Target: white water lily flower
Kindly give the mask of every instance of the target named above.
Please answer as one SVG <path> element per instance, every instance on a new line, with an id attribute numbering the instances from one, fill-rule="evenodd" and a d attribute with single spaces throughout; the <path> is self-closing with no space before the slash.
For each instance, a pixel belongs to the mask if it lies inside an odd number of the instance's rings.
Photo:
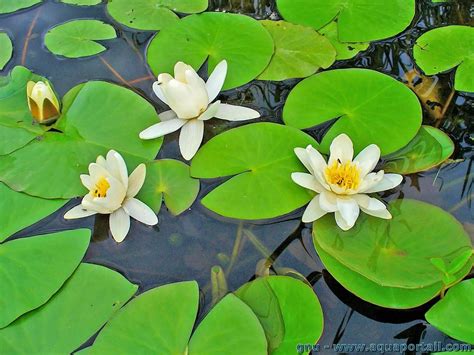
<path id="1" fill-rule="evenodd" d="M 172 109 L 159 115 L 162 122 L 156 124 L 141 132 L 140 139 L 154 139 L 176 131 L 181 128 L 179 143 L 181 154 L 187 160 L 191 160 L 201 145 L 204 132 L 204 121 L 215 117 L 223 120 L 236 121 L 248 120 L 260 117 L 258 112 L 249 108 L 220 103 L 220 100 L 212 103 L 222 89 L 227 73 L 227 63 L 224 59 L 216 67 L 206 83 L 192 67 L 182 62 L 178 62 L 174 68 L 175 78 L 166 73 L 158 75 L 158 81 L 153 84 L 153 90 L 160 100 L 166 104 Z"/>
<path id="2" fill-rule="evenodd" d="M 85 217 L 97 214 L 110 214 L 110 228 L 113 238 L 118 242 L 122 242 L 128 233 L 130 228 L 130 217 L 148 225 L 156 225 L 158 221 L 157 217 L 153 210 L 135 197 L 142 187 L 146 176 L 146 168 L 144 164 L 140 164 L 129 177 L 125 162 L 121 155 L 114 150 L 110 150 L 105 159 L 102 155 L 97 158 L 96 163 L 89 164 L 89 175 L 84 174 L 80 176 L 82 183 L 89 191 L 82 200 L 81 204 L 73 208 L 66 213 L 64 219 L 73 219 Z"/>
<path id="3" fill-rule="evenodd" d="M 313 222 L 326 214 L 334 212 L 337 225 L 345 231 L 353 227 L 361 210 L 370 215 L 385 219 L 392 218 L 384 203 L 375 198 L 370 197 L 366 194 L 388 190 L 398 186 L 402 181 L 403 177 L 398 174 L 385 174 L 383 170 L 376 172 L 372 172 L 380 158 L 380 150 L 377 145 L 371 144 L 364 149 L 353 159 L 353 145 L 351 139 L 345 134 L 341 134 L 332 141 L 330 148 L 330 155 L 328 164 L 319 152 L 310 145 L 306 148 L 295 148 L 296 155 L 310 173 L 295 172 L 291 176 L 293 181 L 299 185 L 319 193 L 311 200 L 304 213 L 302 219 L 304 223 Z"/>

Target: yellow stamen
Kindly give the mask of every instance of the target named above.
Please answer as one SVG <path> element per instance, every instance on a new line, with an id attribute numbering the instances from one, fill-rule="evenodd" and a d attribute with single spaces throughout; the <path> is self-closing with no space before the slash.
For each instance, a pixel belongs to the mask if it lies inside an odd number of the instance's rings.
<path id="1" fill-rule="evenodd" d="M 332 165 L 327 167 L 325 170 L 325 176 L 327 181 L 331 184 L 336 185 L 345 190 L 345 191 L 357 189 L 360 183 L 360 171 L 359 167 L 355 164 L 351 162 L 347 162 L 343 164 L 339 161 L 335 161 Z"/>
<path id="2" fill-rule="evenodd" d="M 103 177 L 101 179 L 97 181 L 94 188 L 90 191 L 93 196 L 93 197 L 97 197 L 101 198 L 106 197 L 108 189 L 110 188 L 110 185 L 108 181 Z"/>

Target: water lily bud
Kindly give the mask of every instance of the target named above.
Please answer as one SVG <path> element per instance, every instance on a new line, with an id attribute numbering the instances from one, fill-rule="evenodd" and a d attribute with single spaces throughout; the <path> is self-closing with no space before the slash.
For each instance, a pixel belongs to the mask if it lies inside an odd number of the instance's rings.
<path id="1" fill-rule="evenodd" d="M 28 81 L 27 86 L 27 98 L 30 111 L 34 119 L 38 122 L 42 124 L 50 123 L 58 118 L 60 111 L 60 107 L 59 102 L 53 90 L 48 82 L 37 81 L 39 82 Z"/>

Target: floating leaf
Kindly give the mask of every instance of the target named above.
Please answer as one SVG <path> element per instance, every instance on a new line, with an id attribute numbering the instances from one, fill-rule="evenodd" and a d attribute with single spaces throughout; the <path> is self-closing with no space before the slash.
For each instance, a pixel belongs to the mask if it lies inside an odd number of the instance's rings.
<path id="1" fill-rule="evenodd" d="M 125 353 L 186 354 L 192 355 L 197 354 L 215 355 L 222 354 L 266 354 L 266 343 L 264 334 L 257 318 L 247 306 L 235 296 L 229 295 L 216 305 L 200 324 L 190 339 L 199 304 L 199 290 L 196 282 L 183 282 L 162 286 L 148 291 L 139 296 L 117 314 L 104 328 L 99 334 L 93 345 L 87 350 L 87 354 L 99 354 L 120 352 Z"/>
<path id="2" fill-rule="evenodd" d="M 175 215 L 179 215 L 190 207 L 195 200 L 199 192 L 199 180 L 190 177 L 190 171 L 189 166 L 182 162 L 174 160 L 168 159 L 166 160 L 158 160 L 147 164 L 147 174 L 145 182 L 137 198 L 144 202 L 149 206 L 157 213 L 159 212 L 163 199 L 168 209 Z"/>
<path id="3" fill-rule="evenodd" d="M 70 58 L 76 58 L 94 55 L 105 51 L 106 47 L 96 42 L 98 40 L 106 40 L 116 38 L 116 33 L 114 28 L 110 25 L 98 20 L 74 20 L 59 25 L 49 30 L 45 37 L 45 45 L 54 54 Z"/>
<path id="4" fill-rule="evenodd" d="M 258 78 L 261 80 L 272 80 L 279 81 L 291 78 L 301 78 L 309 76 L 313 74 L 321 68 L 327 68 L 334 63 L 336 52 L 329 40 L 319 34 L 311 28 L 292 24 L 284 21 L 274 21 L 266 20 L 261 22 L 273 38 L 275 45 L 275 52 L 270 63 L 263 73 Z"/>
<path id="5" fill-rule="evenodd" d="M 431 263 L 430 258 L 444 258 L 448 264 L 461 254 L 472 248 L 469 237 L 459 222 L 450 214 L 435 206 L 419 201 L 405 199 L 391 202 L 388 208 L 394 219 L 386 220 L 361 214 L 354 228 L 344 233 L 336 224 L 333 216 L 328 215 L 315 222 L 313 230 L 314 238 L 322 249 L 343 265 L 382 286 L 409 288 L 420 288 L 429 286 L 442 281 L 443 274 Z M 469 265 L 473 266 L 470 260 Z"/>
<path id="6" fill-rule="evenodd" d="M 474 343 L 474 329 L 471 322 L 474 318 L 474 279 L 470 279 L 461 282 L 449 289 L 445 297 L 436 303 L 425 315 L 428 322 L 444 333 L 455 339 L 468 343 Z"/>
<path id="7" fill-rule="evenodd" d="M 243 301 L 250 306 L 259 319 L 265 331 L 270 348 L 269 354 L 293 354 L 298 344 L 315 344 L 323 332 L 323 315 L 320 303 L 313 290 L 303 282 L 287 276 L 272 276 L 259 279 L 246 284 L 237 290 L 235 294 Z"/>
<path id="8" fill-rule="evenodd" d="M 354 149 L 359 152 L 368 145 L 373 143 L 379 146 L 383 155 L 391 153 L 405 146 L 410 140 L 414 138 L 421 125 L 422 117 L 422 112 L 420 104 L 415 94 L 403 84 L 388 76 L 369 69 L 339 69 L 319 73 L 302 81 L 291 92 L 286 102 L 283 113 L 283 117 L 286 124 L 302 129 L 308 128 L 337 119 L 335 123 L 331 126 L 321 142 L 321 149 L 324 153 L 328 153 L 330 144 L 335 137 L 342 133 L 348 134 L 354 143 Z"/>
<path id="9" fill-rule="evenodd" d="M 130 283 L 120 274 L 101 266 L 83 263 L 61 289 L 51 300 L 40 308 L 22 316 L 9 326 L 0 330 L 0 347 L 4 353 L 45 354 L 60 354 L 71 353 L 102 327 L 105 322 L 132 297 L 138 287 Z"/>
<path id="10" fill-rule="evenodd" d="M 2 296 L 0 300 L 0 328 L 4 327 L 23 314 L 37 308 L 47 302 L 50 297 L 59 290 L 62 285 L 74 271 L 82 259 L 89 244 L 90 230 L 75 230 L 46 235 L 13 240 L 0 245 L 0 282 L 2 286 Z"/>
<path id="11" fill-rule="evenodd" d="M 445 133 L 438 129 L 430 126 L 422 126 L 413 140 L 406 146 L 400 150 L 385 157 L 385 162 L 383 169 L 387 172 L 395 172 L 401 174 L 409 174 L 427 170 L 442 163 L 450 157 L 454 151 L 454 144 L 450 138 Z"/>
<path id="12" fill-rule="evenodd" d="M 362 299 L 373 304 L 383 307 L 398 309 L 407 309 L 417 307 L 424 304 L 438 295 L 444 287 L 443 283 L 439 282 L 425 287 L 413 289 L 394 287 L 382 286 L 349 269 L 327 253 L 317 244 L 317 239 L 313 238 L 314 244 L 318 254 L 322 262 L 331 275 L 345 288 Z M 457 278 L 461 279 L 469 272 L 471 265 L 466 265 L 462 271 L 457 274 Z"/>
<path id="13" fill-rule="evenodd" d="M 433 29 L 425 33 L 417 40 L 413 50 L 414 57 L 417 64 L 427 75 L 431 75 L 447 71 L 453 68 L 458 67 L 456 71 L 454 88 L 459 91 L 474 92 L 474 27 L 453 25 Z"/>
<path id="14" fill-rule="evenodd" d="M 338 26 L 338 34 L 340 42 L 366 42 L 379 40 L 394 36 L 408 27 L 415 15 L 415 0 L 386 0 L 382 1 L 366 0 L 277 0 L 278 10 L 285 20 L 295 23 L 313 27 L 318 30 L 336 18 Z"/>
<path id="15" fill-rule="evenodd" d="M 18 231 L 35 223 L 59 209 L 68 201 L 65 200 L 47 200 L 34 197 L 21 193 L 12 190 L 0 182 L 0 242 L 1 242 Z"/>
<path id="16" fill-rule="evenodd" d="M 3 32 L 0 32 L 0 70 L 2 70 L 9 61 L 11 59 L 13 51 L 13 45 L 7 33 Z"/>
<path id="17" fill-rule="evenodd" d="M 0 14 L 2 14 L 14 12 L 18 10 L 30 7 L 37 4 L 41 2 L 43 0 L 12 0 L 14 1 L 9 0 L 11 1 L 1 1 L 0 4 Z"/>
<path id="18" fill-rule="evenodd" d="M 221 13 L 214 12 L 188 16 L 182 19 L 175 24 L 160 31 L 151 41 L 147 51 L 147 61 L 155 74 L 164 73 L 173 73 L 175 62 L 182 61 L 190 65 L 197 70 L 208 60 L 208 73 L 210 74 L 219 62 L 225 59 L 228 63 L 228 73 L 223 89 L 230 89 L 245 84 L 254 79 L 267 67 L 273 54 L 274 48 L 272 37 L 259 22 L 247 16 L 237 14 Z"/>
<path id="19" fill-rule="evenodd" d="M 202 199 L 202 204 L 214 212 L 227 217 L 252 220 L 276 217 L 290 212 L 304 205 L 312 198 L 312 194 L 306 189 L 302 188 L 291 180 L 291 173 L 304 169 L 294 153 L 294 147 L 305 147 L 310 144 L 317 148 L 317 142 L 310 136 L 292 127 L 270 123 L 256 123 L 232 129 L 213 138 L 200 149 L 192 161 L 191 170 L 191 176 L 202 178 L 212 178 L 233 176 L 208 194 Z"/>
<path id="20" fill-rule="evenodd" d="M 154 107 L 140 96 L 125 88 L 105 82 L 93 81 L 72 89 L 65 97 L 62 114 L 57 126 L 62 132 L 46 132 L 41 140 L 36 140 L 7 156 L 0 156 L 0 179 L 14 190 L 45 198 L 69 198 L 84 194 L 84 188 L 80 182 L 79 175 L 87 172 L 88 165 L 95 160 L 97 156 L 106 154 L 108 150 L 115 149 L 121 153 L 129 165 L 129 171 L 140 162 L 154 159 L 163 140 L 143 141 L 138 136 L 140 131 L 159 121 Z"/>
<path id="21" fill-rule="evenodd" d="M 69 4 L 80 6 L 91 6 L 100 4 L 103 1 L 101 0 L 59 0 L 64 3 Z"/>
<path id="22" fill-rule="evenodd" d="M 337 54 L 336 56 L 336 60 L 345 60 L 350 59 L 357 55 L 360 51 L 364 51 L 369 47 L 369 43 L 365 42 L 359 43 L 344 43 L 339 41 L 338 36 L 338 29 L 336 20 L 330 23 L 318 30 L 319 33 L 327 38 L 331 43 L 336 50 Z"/>
<path id="23" fill-rule="evenodd" d="M 126 0 L 113 0 L 108 3 L 107 8 L 110 15 L 117 21 L 131 28 L 142 30 L 160 30 L 173 24 L 180 19 L 174 12 L 187 13 L 185 14 L 204 12 L 208 6 L 208 0 L 136 0 L 132 1 Z"/>
<path id="24" fill-rule="evenodd" d="M 27 69 L 18 65 L 11 72 L 9 76 L 0 78 L 0 155 L 8 154 L 22 147 L 37 137 L 44 133 L 45 127 L 37 124 L 32 117 L 27 102 L 26 87 L 28 80 L 36 81 L 44 79 L 32 73 Z"/>

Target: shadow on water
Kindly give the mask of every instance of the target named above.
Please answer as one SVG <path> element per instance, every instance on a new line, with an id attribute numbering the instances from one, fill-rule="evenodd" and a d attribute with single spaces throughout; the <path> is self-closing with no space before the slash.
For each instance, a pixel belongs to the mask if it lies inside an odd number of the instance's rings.
<path id="1" fill-rule="evenodd" d="M 14 238 L 80 227 L 90 228 L 95 232 L 85 260 L 115 269 L 140 286 L 140 292 L 159 285 L 196 278 L 203 291 L 201 318 L 210 307 L 210 274 L 212 266 L 219 265 L 226 271 L 229 289 L 233 290 L 262 272 L 297 272 L 306 276 L 313 286 L 322 304 L 325 315 L 325 330 L 320 343 L 375 343 L 453 341 L 426 323 L 423 316 L 428 306 L 406 311 L 393 311 L 370 305 L 346 291 L 325 271 L 312 245 L 309 226 L 300 225 L 301 210 L 279 219 L 260 223 L 241 222 L 216 216 L 200 205 L 199 200 L 216 182 L 202 181 L 200 197 L 193 207 L 178 217 L 172 216 L 163 205 L 157 227 L 149 227 L 132 221 L 130 234 L 122 244 L 116 244 L 109 235 L 107 217 L 100 217 L 66 222 L 62 217 L 65 211 L 79 201 L 71 201 L 61 211 L 18 233 Z M 14 57 L 1 74 L 5 74 L 16 65 L 24 65 L 50 79 L 61 96 L 76 84 L 89 80 L 108 80 L 130 88 L 143 95 L 161 112 L 167 108 L 152 94 L 151 85 L 154 79 L 145 62 L 145 48 L 153 33 L 120 28 L 106 13 L 104 5 L 87 8 L 70 6 L 49 0 L 42 4 L 15 14 L 0 16 L 0 29 L 7 31 L 15 43 Z M 424 90 L 422 95 L 416 89 L 426 79 L 416 72 L 410 49 L 421 34 L 432 28 L 450 24 L 474 24 L 474 4 L 470 1 L 453 1 L 448 4 L 433 4 L 428 0 L 420 0 L 417 5 L 417 13 L 413 25 L 397 37 L 371 44 L 368 50 L 353 59 L 336 63 L 334 68 L 357 67 L 371 68 L 393 76 L 411 85 L 419 95 L 425 109 L 425 123 L 435 125 L 451 136 L 457 146 L 452 161 L 426 172 L 406 176 L 403 185 L 386 198 L 407 197 L 430 202 L 454 214 L 474 239 L 473 187 L 474 183 L 474 96 L 455 92 L 450 85 L 454 73 L 438 75 L 431 82 L 431 91 Z M 97 56 L 73 60 L 56 57 L 43 47 L 43 38 L 48 29 L 57 24 L 76 18 L 94 18 L 103 20 L 115 26 L 119 38 L 105 42 L 107 51 Z M 281 122 L 282 107 L 289 92 L 299 80 L 289 80 L 281 83 L 257 81 L 223 94 L 223 101 L 259 108 L 263 121 Z M 279 19 L 273 0 L 210 0 L 210 10 L 244 13 L 259 18 Z M 180 159 L 176 133 L 167 137 L 158 157 Z M 238 123 L 212 121 L 206 128 L 205 141 Z"/>

